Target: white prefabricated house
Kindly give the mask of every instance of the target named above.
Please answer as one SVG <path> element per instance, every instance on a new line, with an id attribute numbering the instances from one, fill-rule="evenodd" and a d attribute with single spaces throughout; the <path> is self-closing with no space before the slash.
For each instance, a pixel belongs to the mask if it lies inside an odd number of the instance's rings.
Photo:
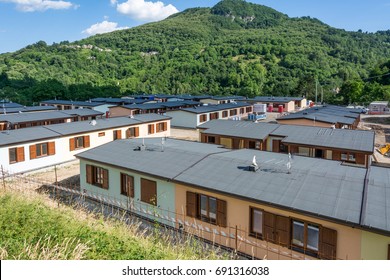
<path id="1" fill-rule="evenodd" d="M 130 118 L 126 117 L 120 118 L 67 123 L 36 127 L 27 128 L 18 130 L 2 131 L 0 134 L 0 164 L 5 171 L 12 173 L 20 173 L 39 169 L 70 161 L 75 159 L 74 155 L 78 153 L 107 143 L 114 140 L 127 138 L 165 137 L 170 136 L 170 118 L 155 114 L 141 115 L 136 118 Z"/>

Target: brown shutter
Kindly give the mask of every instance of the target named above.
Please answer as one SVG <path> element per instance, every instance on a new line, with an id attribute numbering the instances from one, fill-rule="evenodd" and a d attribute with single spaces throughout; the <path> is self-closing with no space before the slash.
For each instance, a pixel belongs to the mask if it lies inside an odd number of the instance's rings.
<path id="1" fill-rule="evenodd" d="M 135 137 L 138 137 L 139 135 L 139 127 L 135 127 Z"/>
<path id="2" fill-rule="evenodd" d="M 322 227 L 320 232 L 320 241 L 319 252 L 320 258 L 324 259 L 328 259 L 332 260 L 336 259 L 337 238 L 337 231 L 329 228 Z"/>
<path id="3" fill-rule="evenodd" d="M 197 194 L 192 192 L 188 192 L 187 190 L 186 195 L 186 212 L 187 216 L 192 217 L 196 217 L 197 215 Z"/>
<path id="4" fill-rule="evenodd" d="M 290 231 L 291 227 L 291 223 L 290 218 L 282 216 L 276 216 L 276 224 L 275 228 L 276 238 L 276 243 L 288 247 L 290 244 L 291 238 Z"/>
<path id="5" fill-rule="evenodd" d="M 16 148 L 17 158 L 17 162 L 20 162 L 25 161 L 24 147 L 18 147 Z"/>
<path id="6" fill-rule="evenodd" d="M 48 142 L 48 155 L 55 155 L 55 142 Z"/>
<path id="7" fill-rule="evenodd" d="M 275 215 L 271 213 L 265 212 L 263 212 L 263 232 L 264 240 L 271 242 L 275 242 L 275 236 L 274 232 L 275 224 Z"/>
<path id="8" fill-rule="evenodd" d="M 126 130 L 126 138 L 130 138 L 131 136 L 131 132 L 130 128 Z"/>
<path id="9" fill-rule="evenodd" d="M 134 198 L 135 194 L 134 187 L 134 179 L 132 176 L 132 183 L 130 187 L 130 195 L 129 193 L 130 197 Z"/>
<path id="10" fill-rule="evenodd" d="M 116 131 L 117 139 L 122 139 L 122 131 L 121 130 L 118 130 Z"/>
<path id="11" fill-rule="evenodd" d="M 30 159 L 30 160 L 33 159 L 37 158 L 36 157 L 36 145 L 31 145 L 30 147 L 29 145 Z"/>
<path id="12" fill-rule="evenodd" d="M 108 171 L 107 169 L 103 169 L 103 182 L 102 186 L 104 189 L 108 189 L 109 187 L 109 178 L 108 178 L 109 176 Z"/>
<path id="13" fill-rule="evenodd" d="M 160 129 L 160 123 L 159 123 L 157 124 L 156 125 L 156 131 L 158 134 L 161 130 Z"/>
<path id="14" fill-rule="evenodd" d="M 142 178 L 141 179 L 141 201 L 145 202 L 150 204 L 157 205 L 157 189 L 156 182 Z"/>
<path id="15" fill-rule="evenodd" d="M 74 151 L 75 149 L 75 138 L 71 138 L 70 137 L 69 142 L 70 151 Z"/>
<path id="16" fill-rule="evenodd" d="M 167 122 L 163 122 L 163 131 L 167 131 Z"/>
<path id="17" fill-rule="evenodd" d="M 366 158 L 364 154 L 356 153 L 355 158 L 356 156 L 356 163 L 358 164 L 365 165 L 365 158 Z"/>
<path id="18" fill-rule="evenodd" d="M 335 160 L 341 160 L 341 152 L 339 151 L 332 151 L 332 159 Z"/>
<path id="19" fill-rule="evenodd" d="M 274 152 L 279 153 L 280 151 L 280 144 L 281 140 L 273 140 L 272 143 L 272 152 Z"/>
<path id="20" fill-rule="evenodd" d="M 86 148 L 90 147 L 90 136 L 88 135 L 89 136 L 84 136 L 84 148 Z"/>
<path id="21" fill-rule="evenodd" d="M 155 126 L 153 123 L 151 126 L 151 134 L 154 134 L 155 132 Z"/>
<path id="22" fill-rule="evenodd" d="M 227 206 L 226 201 L 217 199 L 217 225 L 222 227 L 226 227 L 227 225 Z"/>
<path id="23" fill-rule="evenodd" d="M 92 184 L 93 182 L 93 168 L 92 166 L 87 164 L 86 167 L 86 181 L 88 184 Z"/>

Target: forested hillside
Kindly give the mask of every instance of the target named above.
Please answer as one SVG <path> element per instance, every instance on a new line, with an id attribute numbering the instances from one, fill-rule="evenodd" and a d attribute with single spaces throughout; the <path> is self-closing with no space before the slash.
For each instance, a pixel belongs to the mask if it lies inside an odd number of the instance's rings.
<path id="1" fill-rule="evenodd" d="M 390 30 L 373 33 L 351 32 L 333 28 L 313 18 L 291 18 L 270 8 L 240 0 L 224 0 L 212 8 L 193 8 L 174 15 L 160 22 L 148 24 L 134 28 L 95 36 L 76 42 L 63 42 L 49 46 L 42 41 L 15 52 L 0 55 L 0 99 L 7 98 L 27 104 L 44 99 L 56 98 L 79 100 L 102 96 L 119 96 L 136 93 L 206 94 L 237 94 L 250 97 L 257 95 L 285 96 L 289 95 L 313 97 L 316 89 L 324 93 L 325 101 L 334 103 L 367 102 L 373 99 L 390 99 L 389 79 L 390 55 Z"/>

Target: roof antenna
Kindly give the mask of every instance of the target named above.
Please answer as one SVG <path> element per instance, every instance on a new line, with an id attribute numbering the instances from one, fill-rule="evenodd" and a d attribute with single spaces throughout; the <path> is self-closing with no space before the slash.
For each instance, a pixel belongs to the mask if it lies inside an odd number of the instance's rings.
<path id="1" fill-rule="evenodd" d="M 287 166 L 288 174 L 291 174 L 292 162 L 292 158 L 291 153 L 288 153 L 288 161 L 286 165 Z"/>
<path id="2" fill-rule="evenodd" d="M 256 160 L 256 155 L 254 155 L 252 161 L 252 163 L 249 167 L 249 171 L 256 172 L 259 168 L 259 167 Z"/>

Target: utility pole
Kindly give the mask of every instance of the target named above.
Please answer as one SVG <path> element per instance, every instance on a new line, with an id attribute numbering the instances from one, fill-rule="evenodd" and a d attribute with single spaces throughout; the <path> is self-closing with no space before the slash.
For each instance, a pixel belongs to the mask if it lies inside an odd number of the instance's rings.
<path id="1" fill-rule="evenodd" d="M 315 87 L 316 85 L 315 94 L 315 103 L 317 106 L 317 100 L 318 102 L 317 98 L 318 92 L 318 81 L 316 77 L 316 82 Z"/>

